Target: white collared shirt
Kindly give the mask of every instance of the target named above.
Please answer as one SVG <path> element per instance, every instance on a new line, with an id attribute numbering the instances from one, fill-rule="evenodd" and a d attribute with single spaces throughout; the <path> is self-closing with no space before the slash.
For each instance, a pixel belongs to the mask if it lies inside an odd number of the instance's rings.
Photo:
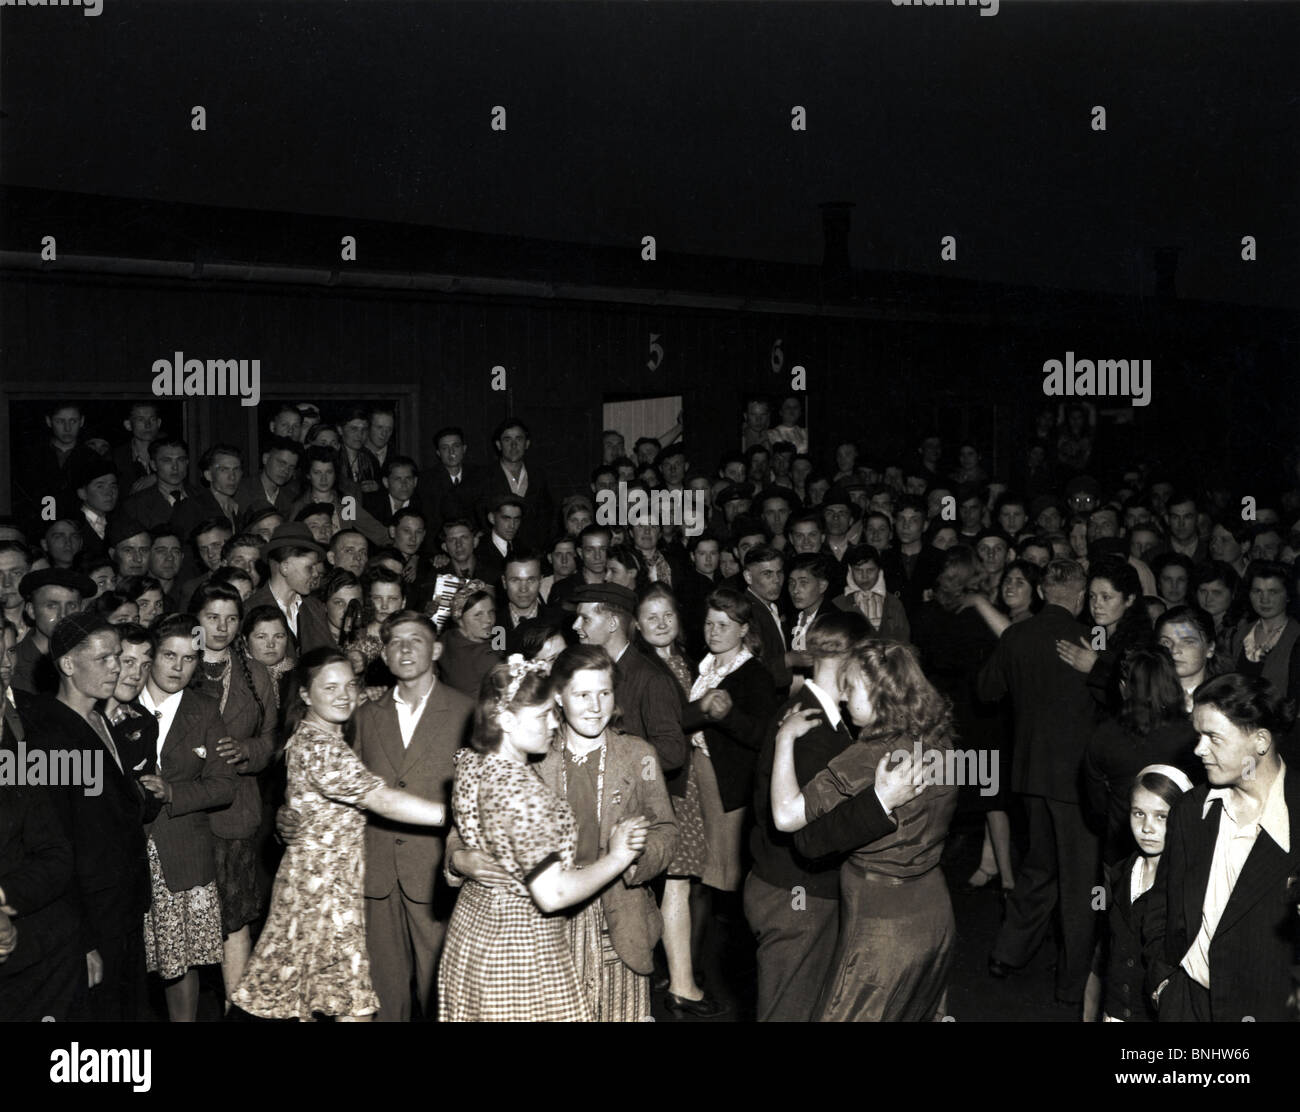
<path id="1" fill-rule="evenodd" d="M 420 721 L 430 696 L 436 685 L 436 680 L 415 704 L 408 704 L 402 697 L 400 686 L 394 688 L 394 702 L 396 707 L 400 731 L 404 748 L 409 748 L 414 732 Z"/>
<path id="2" fill-rule="evenodd" d="M 272 589 L 272 593 L 278 606 L 285 617 L 291 631 L 296 637 L 298 633 L 298 615 L 303 601 L 302 596 L 295 593 L 294 601 L 287 605 Z"/>
<path id="3" fill-rule="evenodd" d="M 139 702 L 144 708 L 158 719 L 159 730 L 157 742 L 157 756 L 159 772 L 161 775 L 162 761 L 162 752 L 169 732 L 176 716 L 184 692 L 180 691 L 167 696 L 159 703 L 155 703 L 147 685 L 140 691 Z"/>
<path id="4" fill-rule="evenodd" d="M 409 498 L 400 502 L 394 498 L 390 493 L 388 499 L 390 503 L 390 515 L 395 514 L 400 510 L 406 508 L 411 504 Z"/>
<path id="5" fill-rule="evenodd" d="M 1210 948 L 1215 932 L 1243 867 L 1262 830 L 1286 853 L 1290 852 L 1289 812 L 1284 797 L 1285 764 L 1282 764 L 1257 819 L 1240 825 L 1232 811 L 1231 788 L 1213 789 L 1207 795 L 1202 813 L 1204 820 L 1216 798 L 1222 802 L 1222 811 L 1205 894 L 1200 929 L 1180 964 L 1191 978 L 1206 989 L 1210 988 Z"/>
<path id="6" fill-rule="evenodd" d="M 842 716 L 837 703 L 827 693 L 811 680 L 804 680 L 804 689 L 810 691 L 819 703 L 826 717 L 827 725 L 838 731 L 842 722 Z"/>
<path id="7" fill-rule="evenodd" d="M 494 530 L 489 534 L 493 545 L 503 558 L 507 556 L 509 548 L 508 542 L 502 539 Z"/>

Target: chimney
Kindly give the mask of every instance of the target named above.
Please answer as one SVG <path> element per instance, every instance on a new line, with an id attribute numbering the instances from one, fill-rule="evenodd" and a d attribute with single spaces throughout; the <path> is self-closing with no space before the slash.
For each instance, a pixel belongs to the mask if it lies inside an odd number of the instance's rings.
<path id="1" fill-rule="evenodd" d="M 848 244 L 852 211 L 855 206 L 853 202 L 836 201 L 818 204 L 822 214 L 824 250 L 822 267 L 825 292 L 843 295 L 848 293 L 851 276 L 851 266 Z"/>

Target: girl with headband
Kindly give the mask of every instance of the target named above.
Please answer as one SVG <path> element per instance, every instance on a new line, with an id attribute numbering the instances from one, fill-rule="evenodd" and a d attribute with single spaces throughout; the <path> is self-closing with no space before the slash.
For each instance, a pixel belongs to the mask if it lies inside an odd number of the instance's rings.
<path id="1" fill-rule="evenodd" d="M 1104 1022 L 1143 1022 L 1153 1020 L 1143 988 L 1142 927 L 1148 893 L 1154 884 L 1165 843 L 1167 815 L 1182 794 L 1190 790 L 1193 784 L 1184 772 L 1167 764 L 1154 764 L 1144 767 L 1134 779 L 1130 796 L 1129 824 L 1138 849 L 1109 871 L 1110 890 L 1108 951 L 1106 965 Z"/>

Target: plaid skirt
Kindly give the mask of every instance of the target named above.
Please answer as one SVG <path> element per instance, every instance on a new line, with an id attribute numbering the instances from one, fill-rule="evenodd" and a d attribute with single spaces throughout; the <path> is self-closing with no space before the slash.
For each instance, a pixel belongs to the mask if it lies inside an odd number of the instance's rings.
<path id="1" fill-rule="evenodd" d="M 147 846 L 152 886 L 152 903 L 144 918 L 144 937 L 146 965 L 149 972 L 158 972 L 165 980 L 174 980 L 184 975 L 192 967 L 220 963 L 224 957 L 220 899 L 215 881 L 180 892 L 172 892 L 167 887 L 154 840 L 150 836 Z"/>
<path id="2" fill-rule="evenodd" d="M 439 970 L 439 1020 L 445 1022 L 509 1022 L 592 1021 L 593 1015 L 582 992 L 569 947 L 565 917 L 544 915 L 528 896 L 503 888 L 493 888 L 470 880 L 461 888 L 448 929 Z"/>

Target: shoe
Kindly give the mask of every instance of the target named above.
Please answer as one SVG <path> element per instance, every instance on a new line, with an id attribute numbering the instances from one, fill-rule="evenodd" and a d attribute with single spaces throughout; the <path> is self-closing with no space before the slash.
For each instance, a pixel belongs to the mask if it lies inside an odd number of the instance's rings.
<path id="1" fill-rule="evenodd" d="M 988 958 L 988 971 L 991 976 L 997 979 L 1004 979 L 1014 972 L 1015 968 L 991 956 Z"/>
<path id="2" fill-rule="evenodd" d="M 713 999 L 706 992 L 700 1000 L 692 1000 L 668 993 L 665 998 L 665 1005 L 675 1017 L 688 1016 L 701 1019 L 711 1019 L 726 1014 L 731 1010 L 730 1006 Z"/>

